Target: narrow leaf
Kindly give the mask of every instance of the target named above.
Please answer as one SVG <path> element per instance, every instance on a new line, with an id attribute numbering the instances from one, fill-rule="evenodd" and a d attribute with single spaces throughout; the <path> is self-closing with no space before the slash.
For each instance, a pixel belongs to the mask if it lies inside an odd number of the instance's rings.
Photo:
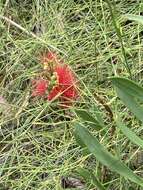
<path id="1" fill-rule="evenodd" d="M 131 170 L 119 160 L 116 158 L 105 149 L 99 142 L 96 137 L 95 137 L 85 128 L 78 124 L 75 128 L 76 128 L 76 132 L 81 139 L 87 147 L 88 149 L 96 158 L 98 160 L 104 165 L 110 168 L 111 170 L 116 172 L 122 176 L 129 179 L 134 182 L 143 187 L 143 179 L 140 178 L 140 177 L 133 173 L 133 171 Z"/>
<path id="2" fill-rule="evenodd" d="M 98 188 L 100 190 L 106 190 L 103 185 L 97 178 L 93 173 L 92 170 L 88 170 L 83 168 L 79 168 L 78 171 L 78 172 L 84 179 L 85 180 L 90 184 L 93 183 L 94 184 L 93 189 L 94 187 L 94 186 Z"/>
<path id="3" fill-rule="evenodd" d="M 77 144 L 79 144 L 83 149 L 82 150 L 82 154 L 85 155 L 89 155 L 90 153 L 84 143 L 75 131 L 74 136 L 75 137 Z"/>
<path id="4" fill-rule="evenodd" d="M 82 118 L 83 120 L 90 123 L 91 125 L 92 123 L 95 124 L 91 126 L 97 127 L 95 128 L 99 130 L 102 129 L 103 125 L 103 123 L 101 123 L 88 112 L 86 110 L 80 109 L 75 109 L 75 111 L 78 117 Z"/>
<path id="5" fill-rule="evenodd" d="M 125 78 L 119 77 L 112 77 L 110 78 L 115 86 L 123 91 L 125 92 L 123 93 L 128 93 L 128 94 L 133 96 L 137 98 L 141 101 L 143 101 L 143 87 L 140 86 L 136 83 L 131 80 Z"/>
<path id="6" fill-rule="evenodd" d="M 143 140 L 138 137 L 132 130 L 127 127 L 121 122 L 119 118 L 118 118 L 116 122 L 117 126 L 129 140 L 140 147 L 143 148 Z"/>
<path id="7" fill-rule="evenodd" d="M 143 122 L 143 107 L 141 107 L 139 103 L 135 100 L 135 98 L 127 93 L 126 93 L 121 90 L 117 88 L 116 90 L 118 95 L 124 103 L 131 111 L 131 112 L 135 114 L 135 115 L 139 120 Z"/>
<path id="8" fill-rule="evenodd" d="M 124 103 L 135 115 L 139 120 L 143 122 L 143 109 L 137 101 L 137 99 L 141 99 L 139 100 L 143 101 L 143 91 L 142 87 L 139 86 L 135 83 L 127 79 L 118 77 L 113 77 L 115 78 L 111 78 L 112 81 L 116 88 L 117 93 L 120 98 Z"/>

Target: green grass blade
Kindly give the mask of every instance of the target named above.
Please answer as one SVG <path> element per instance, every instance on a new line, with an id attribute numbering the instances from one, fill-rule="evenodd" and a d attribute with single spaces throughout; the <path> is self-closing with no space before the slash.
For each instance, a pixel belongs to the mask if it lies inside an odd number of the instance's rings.
<path id="1" fill-rule="evenodd" d="M 87 147 L 88 149 L 96 158 L 98 160 L 104 165 L 111 169 L 111 170 L 116 172 L 122 176 L 129 179 L 139 185 L 143 187 L 143 179 L 140 178 L 140 177 L 133 173 L 133 171 L 131 170 L 119 160 L 109 153 L 99 142 L 87 129 L 78 124 L 74 127 L 76 128 L 76 132 L 81 139 Z"/>
<path id="2" fill-rule="evenodd" d="M 119 118 L 118 118 L 116 122 L 117 126 L 128 139 L 133 143 L 137 145 L 142 148 L 143 148 L 143 140 L 136 135 L 132 130 L 127 127 L 121 122 Z"/>
<path id="3" fill-rule="evenodd" d="M 103 185 L 97 178 L 93 173 L 92 170 L 88 170 L 83 168 L 79 168 L 78 171 L 78 172 L 84 179 L 87 183 L 92 184 L 95 186 L 92 188 L 96 187 L 100 190 L 106 190 Z"/>
<path id="4" fill-rule="evenodd" d="M 125 63 L 123 63 L 127 71 L 130 76 L 131 80 L 132 79 L 132 75 L 130 67 L 128 62 L 126 53 L 124 45 L 124 40 L 123 42 L 121 31 L 119 27 L 119 23 L 117 23 L 117 18 L 116 20 L 117 16 L 115 14 L 115 5 L 113 8 L 111 1 L 109 0 L 105 0 L 108 5 L 109 9 L 113 24 L 117 34 L 119 40 L 121 45 L 121 48 Z"/>
<path id="5" fill-rule="evenodd" d="M 141 24 L 143 24 L 143 16 L 135 15 L 131 14 L 127 14 L 123 16 L 126 16 L 124 17 L 130 20 L 135 21 Z"/>

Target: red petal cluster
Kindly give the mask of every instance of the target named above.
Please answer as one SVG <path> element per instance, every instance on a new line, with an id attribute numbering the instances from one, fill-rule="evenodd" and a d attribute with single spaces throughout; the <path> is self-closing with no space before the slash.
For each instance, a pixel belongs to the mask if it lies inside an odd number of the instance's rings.
<path id="1" fill-rule="evenodd" d="M 48 100 L 52 100 L 54 98 L 58 95 L 59 95 L 59 93 L 63 100 L 64 99 L 68 100 L 73 100 L 77 98 L 78 94 L 77 87 L 76 89 L 77 85 L 76 82 L 77 82 L 73 72 L 71 70 L 67 65 L 59 65 L 55 68 L 55 72 L 57 75 L 58 79 L 58 83 L 51 91 L 48 96 Z"/>
<path id="2" fill-rule="evenodd" d="M 32 93 L 32 96 L 44 96 L 46 93 L 48 85 L 48 81 L 44 79 L 36 79 L 38 80 L 33 80 L 32 82 L 34 89 Z"/>
<path id="3" fill-rule="evenodd" d="M 68 105 L 71 101 L 76 99 L 78 96 L 77 84 L 77 80 L 74 74 L 68 65 L 64 64 L 58 59 L 56 54 L 52 52 L 49 52 L 43 56 L 43 62 L 47 62 L 47 63 L 51 61 L 55 63 L 55 67 L 53 69 L 53 74 L 55 74 L 57 78 L 57 83 L 48 93 L 48 84 L 50 84 L 50 80 L 40 79 L 36 80 L 33 85 L 34 85 L 34 89 L 32 95 L 33 96 L 46 96 L 46 92 L 48 94 L 47 98 L 49 101 L 54 99 L 56 96 L 60 98 L 61 101 L 62 99 L 63 104 Z"/>

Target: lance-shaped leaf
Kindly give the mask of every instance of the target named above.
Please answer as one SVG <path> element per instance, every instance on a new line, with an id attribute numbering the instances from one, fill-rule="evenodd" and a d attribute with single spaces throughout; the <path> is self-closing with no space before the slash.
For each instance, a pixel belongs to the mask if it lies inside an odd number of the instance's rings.
<path id="1" fill-rule="evenodd" d="M 83 168 L 79 168 L 77 172 L 83 177 L 86 182 L 90 184 L 91 187 L 91 183 L 92 185 L 93 183 L 92 188 L 96 187 L 100 190 L 106 190 L 103 185 L 93 173 L 93 171 L 92 170 L 88 170 Z"/>
<path id="2" fill-rule="evenodd" d="M 122 123 L 120 119 L 118 118 L 116 122 L 117 126 L 128 139 L 133 143 L 137 145 L 142 148 L 143 148 L 143 140 L 139 137 L 130 129 Z"/>
<path id="3" fill-rule="evenodd" d="M 143 187 L 143 179 L 136 175 L 136 173 L 135 175 L 131 169 L 130 169 L 124 164 L 110 153 L 100 144 L 96 137 L 95 137 L 85 128 L 79 124 L 78 124 L 74 127 L 76 128 L 76 132 L 89 151 L 95 156 L 98 161 L 99 161 L 104 165 L 111 169 L 111 170 L 116 172 L 122 176 L 129 179 L 139 185 Z"/>
<path id="4" fill-rule="evenodd" d="M 139 100 L 143 102 L 143 88 L 138 85 L 132 81 L 124 78 L 116 77 L 111 78 L 111 79 L 113 83 L 116 88 L 116 91 L 118 95 L 120 98 L 124 103 L 135 115 L 139 120 L 143 122 L 143 108 L 139 103 L 137 100 Z"/>
<path id="5" fill-rule="evenodd" d="M 137 98 L 141 101 L 143 102 L 143 87 L 139 86 L 138 84 L 131 80 L 121 77 L 112 77 L 110 78 L 115 86 L 116 87 L 122 90 L 123 91 L 125 92 L 123 93 L 127 93 L 132 96 Z"/>
<path id="6" fill-rule="evenodd" d="M 87 122 L 90 123 L 91 128 L 92 127 L 94 127 L 99 130 L 102 129 L 102 128 L 104 125 L 102 121 L 100 119 L 100 121 L 91 115 L 92 114 L 83 109 L 75 109 L 75 111 L 78 117 L 80 117 L 82 120 Z"/>

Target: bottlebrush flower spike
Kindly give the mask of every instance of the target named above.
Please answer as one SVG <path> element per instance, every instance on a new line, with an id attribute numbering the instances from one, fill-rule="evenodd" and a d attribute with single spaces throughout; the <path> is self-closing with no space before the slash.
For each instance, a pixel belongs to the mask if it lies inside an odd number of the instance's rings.
<path id="1" fill-rule="evenodd" d="M 50 92 L 48 96 L 48 100 L 52 100 L 54 98 L 58 95 L 60 96 L 63 101 L 68 101 L 75 100 L 78 96 L 78 92 L 76 86 L 77 88 L 77 81 L 74 74 L 70 68 L 68 67 L 70 66 L 63 64 L 65 65 L 60 64 L 62 65 L 58 65 L 55 69 L 55 72 L 57 76 L 57 79 L 58 83 Z"/>
<path id="2" fill-rule="evenodd" d="M 72 101 L 76 99 L 79 95 L 77 88 L 77 80 L 74 73 L 68 65 L 63 63 L 63 61 L 59 59 L 55 52 L 49 52 L 44 54 L 43 55 L 41 61 L 43 65 L 44 70 L 43 75 L 44 79 L 38 79 L 33 82 L 34 89 L 32 93 L 32 96 L 41 96 L 45 97 L 47 96 L 47 99 L 50 101 L 57 97 L 59 97 L 59 100 L 62 101 L 62 105 L 68 106 L 71 105 Z M 45 77 L 46 78 L 48 79 L 45 80 Z M 48 97 L 47 95 L 45 94 L 48 94 Z"/>
<path id="3" fill-rule="evenodd" d="M 46 93 L 48 86 L 48 81 L 44 79 L 36 79 L 38 80 L 33 80 L 32 83 L 34 87 L 32 94 L 32 96 L 44 96 Z"/>

